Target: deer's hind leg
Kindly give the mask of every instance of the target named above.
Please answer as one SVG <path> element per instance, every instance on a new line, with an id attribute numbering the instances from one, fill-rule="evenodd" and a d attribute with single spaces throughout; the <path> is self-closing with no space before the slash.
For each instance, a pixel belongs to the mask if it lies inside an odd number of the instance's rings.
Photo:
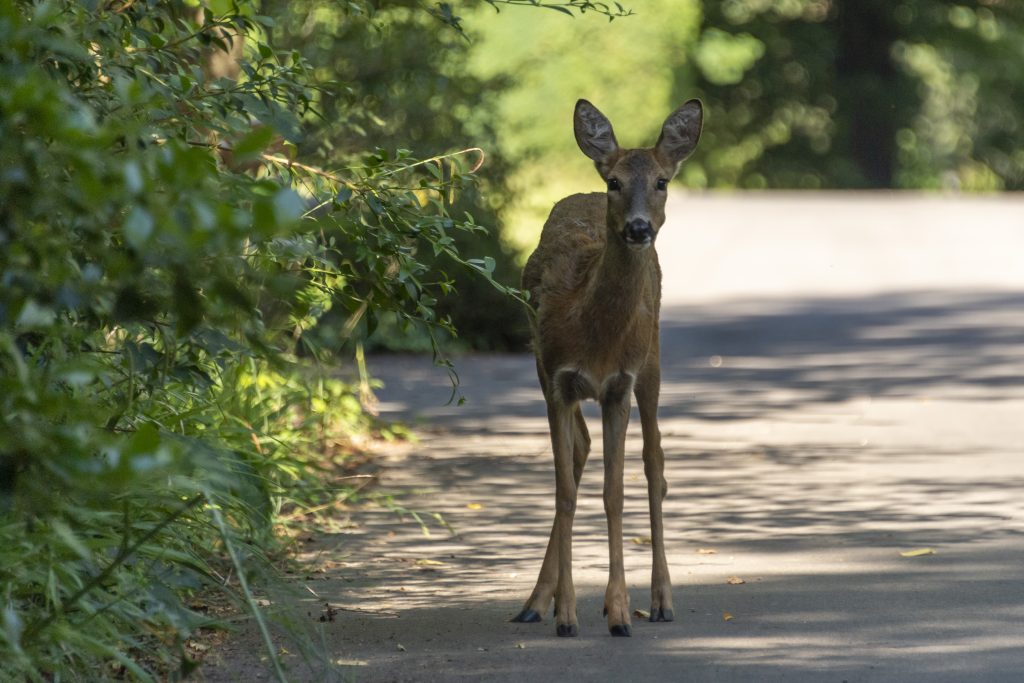
<path id="1" fill-rule="evenodd" d="M 667 492 L 667 483 L 664 476 L 664 453 L 661 446 L 661 438 L 657 417 L 660 383 L 660 369 L 656 347 L 655 354 L 640 374 L 634 388 L 642 426 L 643 442 L 643 459 L 648 488 L 652 545 L 652 569 L 650 622 L 674 620 L 671 581 L 665 553 L 662 504 Z"/>
<path id="2" fill-rule="evenodd" d="M 607 519 L 609 550 L 609 579 L 606 591 L 604 612 L 608 620 L 609 631 L 614 636 L 631 636 L 631 621 L 624 569 L 623 546 L 624 448 L 630 409 L 630 392 L 634 383 L 634 377 L 631 373 L 622 372 L 607 379 L 604 384 L 601 399 L 604 445 L 604 505 Z"/>

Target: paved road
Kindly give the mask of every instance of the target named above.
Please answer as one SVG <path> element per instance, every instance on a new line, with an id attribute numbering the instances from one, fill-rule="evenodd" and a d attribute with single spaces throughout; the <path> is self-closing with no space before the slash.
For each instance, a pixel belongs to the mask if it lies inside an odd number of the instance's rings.
<path id="1" fill-rule="evenodd" d="M 666 535 L 678 621 L 657 625 L 635 620 L 633 639 L 610 639 L 601 612 L 607 565 L 599 450 L 583 476 L 574 550 L 581 633 L 578 639 L 556 639 L 551 618 L 538 625 L 508 624 L 533 585 L 550 525 L 554 487 L 543 407 L 529 356 L 473 356 L 458 360 L 466 406 L 447 406 L 447 377 L 420 357 L 371 358 L 371 370 L 387 384 L 380 394 L 384 414 L 425 426 L 419 444 L 384 458 L 384 488 L 400 492 L 403 506 L 441 512 L 455 534 L 433 524 L 430 536 L 384 512 L 365 512 L 354 526 L 310 543 L 321 572 L 305 582 L 313 592 L 343 609 L 324 628 L 325 644 L 359 681 L 525 680 L 538 681 L 1020 681 L 1024 664 L 1024 201 L 873 195 L 787 195 L 686 197 L 671 198 L 671 218 L 658 242 L 667 281 L 662 331 L 664 379 L 661 414 L 667 463 Z M 649 535 L 636 411 L 627 444 L 625 537 L 627 578 L 633 607 L 649 606 L 650 547 L 634 541 Z M 244 636 L 227 646 L 223 665 L 205 668 L 209 681 L 256 676 L 252 644 Z M 323 680 L 289 657 L 297 680 Z M 907 558 L 900 553 L 926 547 L 935 553 Z M 319 614 L 318 602 L 310 596 L 307 611 Z M 590 420 L 597 445 L 601 423 Z"/>

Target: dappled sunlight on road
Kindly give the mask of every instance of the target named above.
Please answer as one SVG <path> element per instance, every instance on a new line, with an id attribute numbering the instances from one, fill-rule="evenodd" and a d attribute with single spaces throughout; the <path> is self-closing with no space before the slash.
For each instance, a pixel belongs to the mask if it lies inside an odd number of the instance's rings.
<path id="1" fill-rule="evenodd" d="M 421 359 L 397 356 L 371 358 L 372 370 L 383 378 L 385 415 L 431 424 L 411 452 L 385 464 L 384 483 L 409 508 L 441 512 L 453 533 L 431 522 L 430 535 L 384 511 L 365 511 L 359 529 L 317 539 L 310 552 L 334 548 L 318 593 L 335 604 L 357 611 L 341 613 L 337 647 L 365 651 L 379 670 L 405 666 L 394 644 L 418 651 L 420 665 L 456 661 L 465 676 L 546 673 L 563 654 L 577 653 L 576 677 L 628 675 L 631 656 L 650 658 L 706 676 L 742 676 L 874 672 L 883 681 L 904 670 L 946 681 L 990 671 L 1012 671 L 1019 662 L 1019 624 L 1024 617 L 1024 497 L 1024 463 L 1021 459 L 1024 358 L 1024 297 L 997 292 L 911 292 L 894 295 L 667 307 L 664 313 L 662 425 L 667 461 L 666 535 L 678 620 L 670 625 L 635 621 L 634 638 L 610 655 L 601 607 L 607 574 L 607 543 L 601 491 L 600 420 L 593 404 L 585 410 L 596 449 L 583 478 L 575 525 L 574 566 L 582 634 L 576 642 L 553 638 L 550 617 L 541 625 L 506 624 L 532 588 L 551 526 L 554 484 L 544 407 L 529 356 L 471 356 L 459 360 L 466 406 L 443 406 L 450 390 L 444 373 Z M 625 561 L 632 606 L 646 609 L 649 597 L 650 547 L 638 420 L 635 411 L 627 439 Z M 922 547 L 934 553 L 906 558 L 900 553 Z"/>

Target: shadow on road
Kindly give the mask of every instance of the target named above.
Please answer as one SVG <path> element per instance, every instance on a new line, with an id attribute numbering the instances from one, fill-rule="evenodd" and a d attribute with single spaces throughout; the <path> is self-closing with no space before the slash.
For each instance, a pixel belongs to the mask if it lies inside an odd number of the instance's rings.
<path id="1" fill-rule="evenodd" d="M 875 296 L 861 299 L 814 299 L 782 304 L 771 302 L 734 308 L 675 308 L 663 312 L 662 339 L 667 350 L 662 374 L 669 380 L 668 399 L 662 402 L 662 414 L 697 419 L 738 419 L 810 405 L 836 403 L 859 397 L 921 397 L 936 392 L 974 400 L 999 400 L 1020 397 L 1024 372 L 1024 294 L 932 293 Z"/>
<path id="2" fill-rule="evenodd" d="M 973 292 L 913 292 L 858 298 L 723 303 L 711 306 L 670 307 L 662 311 L 663 379 L 662 416 L 704 420 L 746 419 L 812 405 L 826 405 L 860 397 L 929 397 L 933 392 L 973 400 L 1005 400 L 1024 396 L 1024 294 Z M 521 431 L 517 418 L 542 418 L 545 411 L 529 356 L 480 354 L 456 358 L 467 405 L 444 405 L 452 391 L 447 375 L 421 356 L 378 356 L 371 360 L 371 371 L 385 382 L 380 395 L 387 418 L 431 421 L 452 429 Z"/>
<path id="3" fill-rule="evenodd" d="M 323 624 L 325 643 L 362 681 L 535 680 L 895 681 L 1017 681 L 1024 666 L 1024 461 L 1019 450 L 1024 441 L 1024 294 L 922 292 L 839 300 L 815 299 L 670 308 L 663 311 L 663 396 L 661 412 L 667 463 L 666 537 L 679 619 L 669 625 L 636 621 L 633 639 L 609 639 L 601 612 L 608 563 L 599 450 L 582 478 L 573 559 L 582 633 L 579 639 L 555 639 L 553 622 L 528 625 L 507 623 L 531 590 L 550 528 L 554 487 L 546 421 L 531 358 L 523 354 L 458 358 L 466 406 L 443 406 L 450 392 L 445 373 L 421 358 L 382 355 L 371 359 L 371 371 L 387 384 L 380 396 L 385 417 L 436 424 L 409 453 L 385 460 L 384 484 L 406 507 L 441 512 L 455 533 L 434 525 L 426 536 L 417 525 L 379 509 L 354 512 L 358 527 L 317 537 L 307 556 L 324 572 L 300 580 L 310 597 L 301 609 L 316 617 L 325 600 L 341 608 L 335 621 Z M 627 442 L 625 536 L 627 577 L 633 607 L 647 608 L 650 555 L 638 422 L 634 414 Z M 905 558 L 900 552 L 927 547 L 935 554 Z M 600 444 L 599 420 L 590 419 L 595 444 Z M 295 668 L 298 680 L 321 679 Z"/>

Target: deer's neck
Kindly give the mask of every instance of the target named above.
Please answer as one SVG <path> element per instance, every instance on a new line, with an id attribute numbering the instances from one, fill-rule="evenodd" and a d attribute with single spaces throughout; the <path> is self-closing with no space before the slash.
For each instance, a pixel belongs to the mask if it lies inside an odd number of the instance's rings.
<path id="1" fill-rule="evenodd" d="M 650 307 L 652 294 L 650 290 L 650 270 L 656 257 L 653 246 L 642 251 L 633 251 L 627 247 L 619 236 L 609 231 L 606 246 L 596 269 L 595 276 L 589 295 L 588 307 L 594 319 L 606 329 L 624 329 L 637 315 Z"/>

